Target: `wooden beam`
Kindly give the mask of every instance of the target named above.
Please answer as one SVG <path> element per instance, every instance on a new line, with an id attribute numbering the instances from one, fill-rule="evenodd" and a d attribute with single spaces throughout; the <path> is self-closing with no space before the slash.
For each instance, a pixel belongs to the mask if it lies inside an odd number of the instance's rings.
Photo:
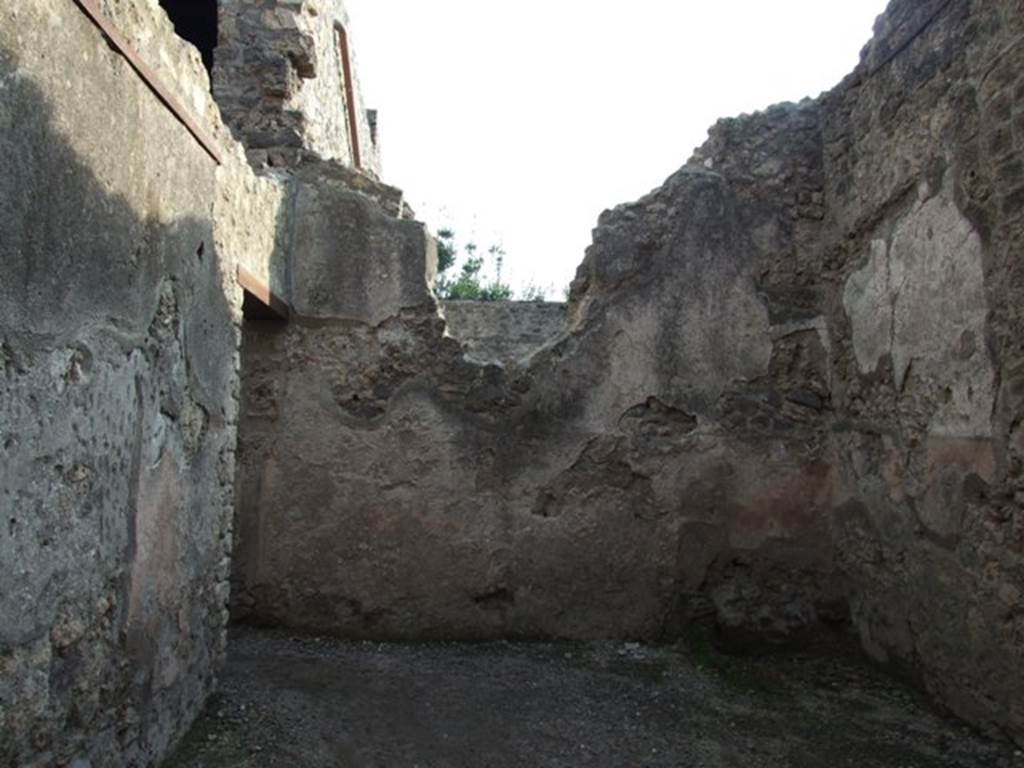
<path id="1" fill-rule="evenodd" d="M 213 160 L 219 165 L 223 164 L 222 156 L 218 147 L 213 141 L 196 123 L 180 103 L 164 86 L 108 18 L 102 13 L 92 0 L 72 0 L 101 31 L 111 44 L 125 59 L 154 94 L 188 131 Z"/>
<path id="2" fill-rule="evenodd" d="M 259 314 L 264 317 L 270 317 L 281 320 L 286 321 L 290 318 L 291 312 L 290 304 L 271 291 L 269 287 L 241 265 L 237 270 L 237 279 L 239 286 L 245 291 L 247 303 L 250 299 L 255 301 L 260 310 Z"/>

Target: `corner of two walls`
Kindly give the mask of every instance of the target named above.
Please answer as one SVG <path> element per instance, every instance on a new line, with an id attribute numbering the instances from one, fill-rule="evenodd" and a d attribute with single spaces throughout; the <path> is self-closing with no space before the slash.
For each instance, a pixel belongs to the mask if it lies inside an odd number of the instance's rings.
<path id="1" fill-rule="evenodd" d="M 0 184 L 0 247 L 5 277 L 0 283 L 0 475 L 4 510 L 0 550 L 0 763 L 23 766 L 150 764 L 165 754 L 203 706 L 224 652 L 238 396 L 238 349 L 241 297 L 235 278 L 238 263 L 271 277 L 281 193 L 273 183 L 255 178 L 220 121 L 197 53 L 177 38 L 156 2 L 97 3 L 172 95 L 224 152 L 220 168 L 73 1 L 36 0 L 3 8 L 0 29 L 0 134 L 9 162 Z"/>
<path id="2" fill-rule="evenodd" d="M 1024 295 L 1024 276 L 1018 258 L 1024 236 L 1024 50 L 1019 3 L 891 2 L 856 71 L 816 102 L 776 107 L 753 116 L 720 122 L 692 162 L 724 174 L 743 204 L 746 229 L 763 258 L 757 280 L 777 337 L 804 347 L 772 352 L 805 378 L 804 393 L 826 405 L 828 439 L 820 448 L 834 478 L 829 503 L 820 509 L 833 543 L 834 571 L 861 645 L 872 658 L 916 680 L 960 716 L 986 730 L 1024 740 L 1024 518 L 1021 513 L 1022 320 L 1017 297 Z M 763 197 L 789 201 L 793 211 L 765 211 Z M 766 146 L 775 131 L 785 135 L 786 148 Z M 799 173 L 779 161 L 797 152 Z"/>
<path id="3" fill-rule="evenodd" d="M 835 428 L 845 499 L 832 520 L 837 552 L 851 589 L 853 621 L 868 654 L 920 679 L 931 692 L 969 722 L 1024 738 L 1024 521 L 1021 514 L 1022 471 L 1019 426 L 1024 410 L 1021 395 L 1022 319 L 1017 305 L 1024 289 L 1019 258 L 1024 227 L 1024 101 L 1024 51 L 1019 4 L 1011 3 L 893 3 L 859 70 L 826 99 L 824 130 L 828 205 L 833 236 L 825 261 L 831 286 Z"/>
<path id="4" fill-rule="evenodd" d="M 254 335 L 253 367 L 244 384 L 241 524 L 237 609 L 251 619 L 368 637 L 657 637 L 710 613 L 751 638 L 760 626 L 781 642 L 809 629 L 819 614 L 835 612 L 831 543 L 816 511 L 826 504 L 835 476 L 814 450 L 825 443 L 822 390 L 824 377 L 823 328 L 814 314 L 778 318 L 773 326 L 755 285 L 757 251 L 747 234 L 749 212 L 719 174 L 690 169 L 644 201 L 604 216 L 577 290 L 586 293 L 588 310 L 571 333 L 516 366 L 475 364 L 449 336 L 425 287 L 421 239 L 406 247 L 401 222 L 382 222 L 349 192 L 319 183 L 297 194 L 296 304 L 305 318 L 276 333 Z M 794 200 L 792 217 L 770 238 L 793 242 L 820 225 L 820 202 Z M 757 215 L 767 221 L 779 212 L 771 194 L 764 194 Z M 820 175 L 811 164 L 807 195 L 821 195 Z M 800 174 L 803 154 L 785 160 Z M 809 385 L 801 378 L 804 368 L 819 379 Z M 789 135 L 780 130 L 772 140 L 785 146 Z M 816 146 L 813 118 L 807 141 Z"/>
<path id="5" fill-rule="evenodd" d="M 376 357 L 385 341 L 391 348 L 421 344 L 440 337 L 445 329 L 431 285 L 436 267 L 436 247 L 423 224 L 407 219 L 400 192 L 328 161 L 308 160 L 296 167 L 289 183 L 289 294 L 293 314 L 288 324 L 248 322 L 243 325 L 242 388 L 232 609 L 237 619 L 303 624 L 281 608 L 292 600 L 331 602 L 318 594 L 318 580 L 331 578 L 331 568 L 318 568 L 321 549 L 328 558 L 339 534 L 327 530 L 310 533 L 310 527 L 350 493 L 342 477 L 328 478 L 322 473 L 328 464 L 343 463 L 349 451 L 359 451 L 344 429 L 335 430 L 337 416 L 373 420 L 379 415 L 395 379 L 408 378 L 412 371 L 390 371 L 388 376 L 375 376 Z M 302 596 L 281 597 L 288 590 Z"/>
<path id="6" fill-rule="evenodd" d="M 521 366 L 475 365 L 444 332 L 419 270 L 406 274 L 404 258 L 421 265 L 421 242 L 329 183 L 299 189 L 295 225 L 306 248 L 295 275 L 307 321 L 257 339 L 260 364 L 247 379 L 244 521 L 240 608 L 248 617 L 367 637 L 660 636 L 709 615 L 734 638 L 793 639 L 822 622 L 851 620 L 867 652 L 908 671 L 958 714 L 983 727 L 1022 737 L 1021 490 L 1021 268 L 1014 258 L 1021 244 L 1021 21 L 1011 2 L 989 4 L 892 2 L 858 71 L 823 98 L 719 123 L 691 163 L 645 199 L 604 213 L 572 289 L 572 332 Z M 333 220 L 322 214 L 339 206 L 350 214 Z"/>

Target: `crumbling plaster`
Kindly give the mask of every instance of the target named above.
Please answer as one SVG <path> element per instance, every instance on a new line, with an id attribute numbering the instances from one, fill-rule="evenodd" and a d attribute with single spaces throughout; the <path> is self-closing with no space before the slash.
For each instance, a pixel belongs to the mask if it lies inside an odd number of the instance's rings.
<path id="1" fill-rule="evenodd" d="M 240 263 L 275 283 L 282 191 L 277 183 L 256 177 L 219 119 L 198 54 L 176 37 L 156 2 L 101 0 L 96 4 L 222 152 L 217 165 L 74 3 L 62 0 L 5 5 L 0 26 L 0 144 L 8 161 L 0 183 L 0 417 L 2 526 L 0 530 L 0 765 L 152 765 L 179 738 L 214 687 L 215 672 L 224 653 L 236 435 L 241 294 L 234 276 Z"/>
<path id="2" fill-rule="evenodd" d="M 406 253 L 418 266 L 377 276 L 396 281 L 370 314 L 357 297 L 334 294 L 286 328 L 247 328 L 244 382 L 235 608 L 237 616 L 364 637 L 673 637 L 695 622 L 712 621 L 732 644 L 797 642 L 827 625 L 850 623 L 869 654 L 916 678 L 957 713 L 990 730 L 1021 735 L 1021 637 L 1020 400 L 1012 383 L 1019 343 L 1020 270 L 1010 254 L 1020 247 L 1020 15 L 1014 2 L 897 2 L 881 18 L 856 72 L 823 97 L 719 122 L 686 167 L 645 198 L 602 214 L 571 294 L 566 333 L 533 355 L 496 363 L 464 355 L 422 290 L 431 257 L 420 244 Z M 356 244 L 339 231 L 305 250 L 302 261 L 342 274 Z"/>
<path id="3" fill-rule="evenodd" d="M 222 3 L 214 104 L 198 54 L 176 38 L 155 0 L 98 0 L 98 5 L 223 152 L 217 166 L 69 0 L 39 0 L 0 11 L 0 142 L 11 168 L 0 178 L 2 517 L 0 521 L 0 761 L 29 766 L 153 764 L 181 734 L 210 693 L 224 646 L 229 571 L 235 617 L 368 638 L 674 638 L 703 622 L 736 648 L 801 642 L 830 626 L 849 627 L 872 657 L 914 677 L 939 700 L 984 730 L 1024 740 L 1024 486 L 1024 342 L 1022 318 L 1024 19 L 1019 0 L 892 0 L 855 72 L 823 97 L 719 122 L 689 163 L 643 199 L 603 213 L 572 288 L 565 326 L 526 353 L 483 357 L 454 336 L 432 291 L 436 246 L 393 188 L 351 170 L 332 34 L 344 11 L 334 3 Z M 240 265 L 292 304 L 290 323 L 242 318 Z"/>

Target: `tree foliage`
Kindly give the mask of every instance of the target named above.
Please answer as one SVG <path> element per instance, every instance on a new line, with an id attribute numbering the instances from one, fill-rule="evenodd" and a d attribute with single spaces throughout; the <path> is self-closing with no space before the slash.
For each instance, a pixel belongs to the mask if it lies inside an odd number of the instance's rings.
<path id="1" fill-rule="evenodd" d="M 546 301 L 547 289 L 531 281 L 521 289 L 518 297 L 519 301 L 538 302 Z"/>
<path id="2" fill-rule="evenodd" d="M 512 288 L 501 280 L 506 253 L 500 245 L 492 245 L 487 250 L 487 259 L 493 264 L 493 279 L 487 280 L 483 273 L 485 265 L 485 257 L 480 255 L 478 246 L 470 241 L 463 246 L 464 257 L 458 271 L 452 274 L 460 255 L 454 231 L 445 227 L 437 232 L 438 248 L 438 271 L 436 289 L 440 298 L 449 300 L 456 299 L 486 301 L 500 301 L 512 299 Z"/>

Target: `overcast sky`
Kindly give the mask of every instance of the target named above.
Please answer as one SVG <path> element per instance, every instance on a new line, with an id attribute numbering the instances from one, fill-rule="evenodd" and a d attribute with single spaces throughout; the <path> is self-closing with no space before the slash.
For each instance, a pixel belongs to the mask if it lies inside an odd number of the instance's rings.
<path id="1" fill-rule="evenodd" d="M 552 288 L 548 296 L 558 300 L 582 258 L 600 211 L 650 192 L 686 161 L 716 118 L 755 111 L 781 101 L 795 101 L 830 88 L 854 67 L 884 0 L 481 0 L 347 0 L 354 51 L 367 106 L 379 110 L 385 181 L 404 189 L 418 216 L 434 230 L 444 225 L 484 247 L 501 242 L 508 253 L 505 277 L 517 287 L 531 282 Z"/>

